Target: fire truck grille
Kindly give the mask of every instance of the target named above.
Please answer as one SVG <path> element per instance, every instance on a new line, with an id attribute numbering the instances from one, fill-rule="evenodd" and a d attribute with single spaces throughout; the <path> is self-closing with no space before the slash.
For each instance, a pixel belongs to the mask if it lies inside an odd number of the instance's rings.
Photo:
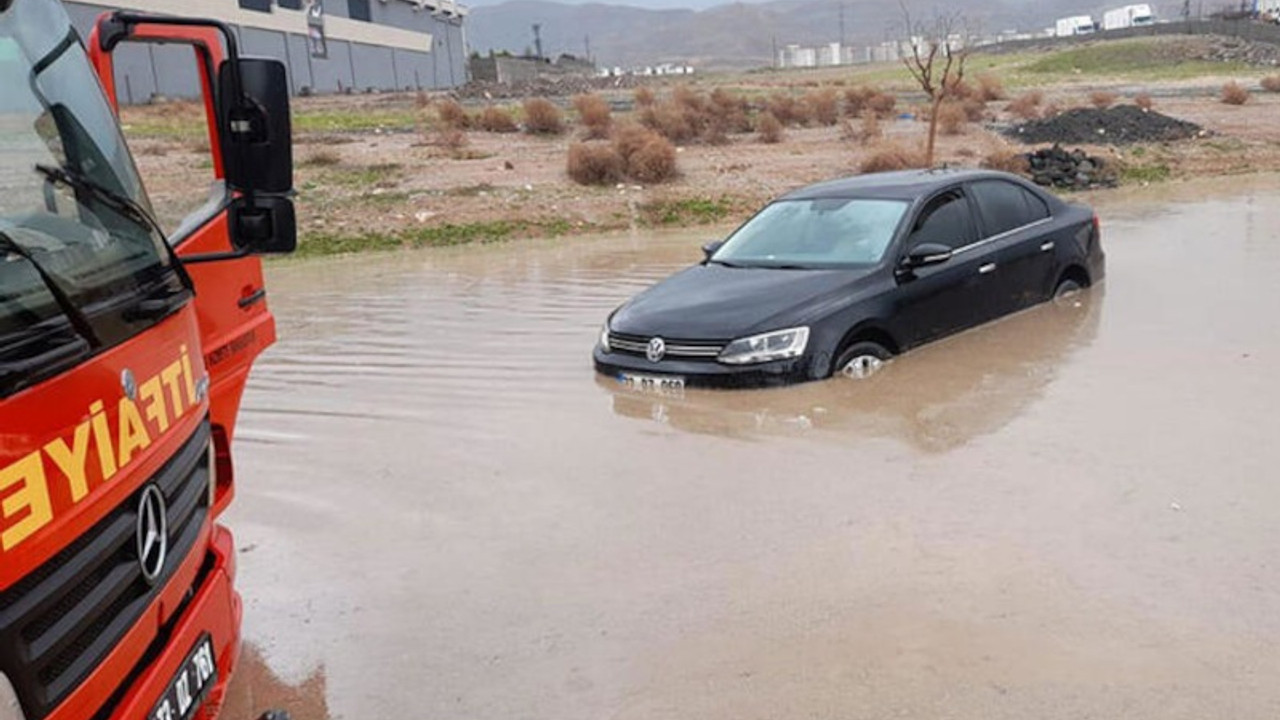
<path id="1" fill-rule="evenodd" d="M 29 720 L 44 718 L 96 669 L 147 608 L 194 547 L 209 511 L 208 500 L 210 427 L 207 419 L 157 474 L 82 536 L 9 588 L 0 593 L 0 669 L 13 683 Z M 154 484 L 165 498 L 168 545 L 163 567 L 153 583 L 146 580 L 137 552 L 138 507 L 144 490 Z"/>

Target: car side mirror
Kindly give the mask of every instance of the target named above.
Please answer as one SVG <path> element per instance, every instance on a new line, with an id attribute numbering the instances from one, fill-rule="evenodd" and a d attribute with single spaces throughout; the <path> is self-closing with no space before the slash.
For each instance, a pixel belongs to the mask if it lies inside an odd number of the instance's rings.
<path id="1" fill-rule="evenodd" d="M 913 248 L 901 261 L 900 267 L 905 270 L 911 270 L 945 263 L 952 258 L 953 252 L 950 247 L 937 243 L 924 243 Z"/>
<path id="2" fill-rule="evenodd" d="M 226 181 L 233 189 L 246 192 L 275 194 L 290 193 L 293 188 L 293 163 L 288 79 L 284 64 L 273 58 L 241 57 L 223 62 L 219 70 L 220 125 Z M 236 93 L 237 74 L 241 93 Z"/>
<path id="3" fill-rule="evenodd" d="M 714 255 L 724 244 L 724 240 L 715 240 L 704 244 L 701 248 L 704 254 L 704 262 L 709 262 Z"/>
<path id="4" fill-rule="evenodd" d="M 295 210 L 292 200 L 286 196 L 258 194 L 252 197 L 239 196 L 231 203 L 228 216 L 230 240 L 236 251 L 248 254 L 276 254 L 293 252 L 297 246 L 297 230 Z"/>

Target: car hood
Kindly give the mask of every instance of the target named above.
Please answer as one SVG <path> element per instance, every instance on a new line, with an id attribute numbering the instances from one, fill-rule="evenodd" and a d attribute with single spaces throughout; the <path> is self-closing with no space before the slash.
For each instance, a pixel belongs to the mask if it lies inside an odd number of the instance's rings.
<path id="1" fill-rule="evenodd" d="M 849 295 L 851 284 L 870 274 L 871 270 L 786 270 L 763 268 L 735 268 L 712 264 L 695 266 L 678 273 L 637 295 L 615 313 L 610 323 L 612 331 L 626 334 L 694 340 L 727 340 L 776 329 L 807 321 L 828 301 Z"/>

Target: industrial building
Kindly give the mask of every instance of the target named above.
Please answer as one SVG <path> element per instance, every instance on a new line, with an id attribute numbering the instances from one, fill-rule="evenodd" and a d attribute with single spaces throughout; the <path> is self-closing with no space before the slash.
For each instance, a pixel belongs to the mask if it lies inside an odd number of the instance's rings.
<path id="1" fill-rule="evenodd" d="M 75 0 L 64 3 L 74 23 L 85 39 L 99 14 L 115 9 L 182 15 L 200 14 L 227 22 L 236 31 L 243 54 L 275 57 L 285 62 L 294 94 L 411 90 L 455 87 L 467 82 L 466 9 L 454 0 L 204 0 L 196 5 L 186 0 Z M 199 89 L 189 49 L 175 46 L 140 44 L 121 48 L 116 54 L 117 86 L 122 102 L 145 103 L 154 97 L 190 97 Z"/>

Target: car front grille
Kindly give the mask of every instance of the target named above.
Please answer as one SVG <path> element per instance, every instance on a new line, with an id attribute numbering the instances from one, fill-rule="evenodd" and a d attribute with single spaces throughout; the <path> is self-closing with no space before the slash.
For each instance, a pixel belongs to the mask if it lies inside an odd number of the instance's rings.
<path id="1" fill-rule="evenodd" d="M 665 347 L 664 359 L 670 359 L 704 361 L 714 361 L 724 349 L 724 343 L 720 341 L 664 339 Z M 630 355 L 645 356 L 652 337 L 648 337 L 609 332 L 609 342 L 611 351 Z"/>
<path id="2" fill-rule="evenodd" d="M 0 669 L 14 685 L 29 720 L 43 719 L 96 668 L 129 630 L 192 550 L 208 513 L 209 452 L 210 427 L 207 419 L 155 476 L 79 538 L 14 585 L 0 593 Z M 137 511 L 142 491 L 151 483 L 158 487 L 165 497 L 168 545 L 164 567 L 152 585 L 145 580 L 136 550 Z"/>

